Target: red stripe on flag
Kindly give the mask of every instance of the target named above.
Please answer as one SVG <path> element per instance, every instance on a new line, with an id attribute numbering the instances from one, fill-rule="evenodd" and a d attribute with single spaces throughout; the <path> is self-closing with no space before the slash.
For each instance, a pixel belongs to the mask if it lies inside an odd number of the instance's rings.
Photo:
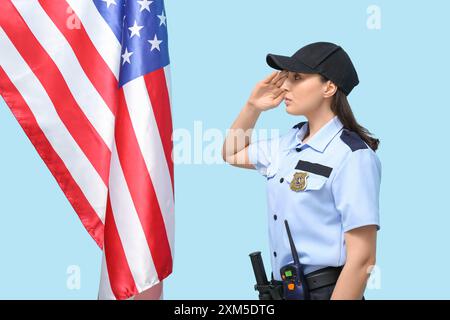
<path id="1" fill-rule="evenodd" d="M 126 299 L 138 293 L 133 276 L 129 267 L 119 235 L 112 211 L 112 209 L 109 195 L 108 194 L 105 222 L 105 243 L 104 252 L 106 259 L 108 274 L 111 288 L 114 294 L 117 299 Z"/>
<path id="2" fill-rule="evenodd" d="M 63 77 L 58 68 L 48 55 L 32 33 L 10 1 L 0 0 L 0 5 L 4 11 L 8 12 L 8 20 L 1 19 L 1 25 L 7 35 L 28 65 L 31 66 L 35 75 L 43 85 L 57 112 L 62 121 L 70 133 L 101 177 L 107 186 L 108 183 L 110 161 L 104 161 L 111 158 L 111 153 L 108 147 L 82 111 L 70 91 Z"/>
<path id="3" fill-rule="evenodd" d="M 94 210 L 73 178 L 61 159 L 55 151 L 39 126 L 33 114 L 18 90 L 10 80 L 4 71 L 0 66 L 0 92 L 2 96 L 33 145 L 55 178 L 57 182 L 78 215 L 83 225 L 101 249 L 103 246 L 103 235 L 104 227 L 102 222 Z"/>
<path id="4" fill-rule="evenodd" d="M 66 39 L 74 52 L 80 64 L 87 76 L 101 96 L 112 112 L 115 115 L 117 108 L 117 103 L 118 83 L 114 75 L 104 60 L 95 47 L 79 19 L 66 1 L 40 0 L 39 2 L 44 10 Z M 78 20 L 80 25 L 79 29 L 76 28 L 70 29 L 67 24 L 69 18 Z"/>
<path id="5" fill-rule="evenodd" d="M 170 102 L 166 79 L 164 69 L 159 69 L 144 76 L 144 78 L 151 102 L 163 146 L 165 155 L 171 178 L 172 190 L 174 193 L 174 181 L 173 162 L 172 153 L 173 149 L 172 134 L 172 120 Z"/>
<path id="6" fill-rule="evenodd" d="M 150 249 L 159 280 L 162 280 L 172 272 L 172 256 L 164 222 L 151 178 L 148 171 L 137 140 L 125 100 L 123 89 L 119 91 L 119 106 L 116 119 L 116 126 L 115 137 L 118 153 L 119 160 L 135 207 L 137 212 Z"/>

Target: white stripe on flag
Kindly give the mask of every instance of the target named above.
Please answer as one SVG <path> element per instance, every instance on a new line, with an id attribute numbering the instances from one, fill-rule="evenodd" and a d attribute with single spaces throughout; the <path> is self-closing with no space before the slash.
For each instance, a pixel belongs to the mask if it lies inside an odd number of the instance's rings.
<path id="1" fill-rule="evenodd" d="M 123 86 L 125 97 L 133 127 L 142 154 L 152 181 L 161 211 L 166 229 L 166 231 L 173 258 L 174 252 L 173 244 L 174 240 L 174 197 L 172 189 L 170 173 L 167 163 L 156 120 L 154 116 L 151 101 L 143 77 L 139 77 L 129 82 Z"/>
<path id="2" fill-rule="evenodd" d="M 64 37 L 48 16 L 39 3 L 35 0 L 30 0 L 26 1 L 17 1 L 13 2 L 22 17 L 36 38 L 43 47 L 58 68 L 66 82 L 74 98 L 87 118 L 110 149 L 113 141 L 114 127 L 114 116 L 111 111 L 90 81 L 83 70 L 72 49 Z"/>
<path id="3" fill-rule="evenodd" d="M 98 297 L 99 300 L 116 300 L 116 298 L 111 288 L 108 271 L 107 268 L 107 263 L 105 255 L 105 247 L 103 247 L 102 260 L 101 270 L 100 281 Z"/>
<path id="4" fill-rule="evenodd" d="M 106 22 L 98 11 L 93 1 L 67 0 L 70 6 L 78 16 L 92 42 L 111 70 L 117 80 L 118 79 L 120 67 L 121 51 L 121 45 L 110 27 Z"/>
<path id="5" fill-rule="evenodd" d="M 2 28 L 0 28 L 0 64 L 27 104 L 36 119 L 39 126 L 55 151 L 62 160 L 85 196 L 103 223 L 105 214 L 107 194 L 107 189 L 101 178 L 62 122 L 44 88 L 14 46 Z"/>
<path id="6" fill-rule="evenodd" d="M 137 288 L 139 292 L 143 290 L 150 285 L 153 285 L 159 282 L 157 274 L 151 254 L 142 225 L 130 194 L 118 157 L 116 146 L 114 143 L 111 159 L 110 182 L 109 180 L 111 206 L 114 218 L 127 261 Z"/>

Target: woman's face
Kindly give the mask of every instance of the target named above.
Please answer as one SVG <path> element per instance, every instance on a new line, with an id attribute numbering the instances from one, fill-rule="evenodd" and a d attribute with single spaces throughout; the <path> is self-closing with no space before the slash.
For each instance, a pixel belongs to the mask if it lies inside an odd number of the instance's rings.
<path id="1" fill-rule="evenodd" d="M 312 113 L 321 106 L 324 99 L 323 94 L 327 87 L 327 83 L 322 81 L 319 74 L 310 74 L 293 72 L 289 72 L 287 77 L 281 88 L 286 90 L 285 100 L 287 112 L 292 115 L 307 115 Z"/>

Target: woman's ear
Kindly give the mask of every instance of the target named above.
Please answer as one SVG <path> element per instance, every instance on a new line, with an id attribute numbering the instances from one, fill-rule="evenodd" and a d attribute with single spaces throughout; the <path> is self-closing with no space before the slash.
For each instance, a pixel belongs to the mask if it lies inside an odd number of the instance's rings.
<path id="1" fill-rule="evenodd" d="M 326 98 L 332 97 L 336 92 L 338 88 L 332 81 L 328 80 L 325 84 L 325 88 L 323 93 L 323 97 Z"/>

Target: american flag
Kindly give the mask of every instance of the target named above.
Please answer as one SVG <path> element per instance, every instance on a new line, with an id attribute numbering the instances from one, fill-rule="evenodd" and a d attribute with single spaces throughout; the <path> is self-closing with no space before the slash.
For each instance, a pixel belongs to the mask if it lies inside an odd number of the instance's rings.
<path id="1" fill-rule="evenodd" d="M 99 299 L 126 299 L 158 284 L 172 272 L 174 248 L 174 177 L 172 155 L 172 127 L 167 23 L 163 0 L 0 0 L 0 93 L 75 210 L 85 228 L 103 251 Z"/>

